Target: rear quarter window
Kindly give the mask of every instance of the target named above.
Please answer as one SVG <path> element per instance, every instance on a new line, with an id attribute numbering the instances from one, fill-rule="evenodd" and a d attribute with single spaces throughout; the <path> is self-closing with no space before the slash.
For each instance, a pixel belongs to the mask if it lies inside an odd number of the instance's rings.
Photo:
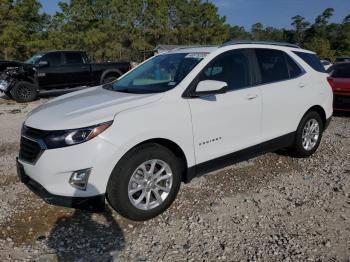
<path id="1" fill-rule="evenodd" d="M 288 54 L 285 54 L 285 56 L 289 73 L 290 77 L 291 78 L 295 78 L 303 74 L 303 71 L 296 63 Z"/>
<path id="2" fill-rule="evenodd" d="M 315 70 L 319 72 L 325 73 L 326 71 L 319 58 L 316 54 L 301 52 L 294 51 L 294 53 L 302 59 L 310 66 Z"/>

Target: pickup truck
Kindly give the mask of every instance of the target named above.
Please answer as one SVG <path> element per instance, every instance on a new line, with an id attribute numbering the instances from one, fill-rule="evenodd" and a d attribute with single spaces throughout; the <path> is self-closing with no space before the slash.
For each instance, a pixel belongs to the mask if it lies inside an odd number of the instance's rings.
<path id="1" fill-rule="evenodd" d="M 82 51 L 51 51 L 49 52 L 43 52 L 35 55 L 23 63 L 18 64 L 18 66 L 9 68 L 2 73 L 0 77 L 0 90 L 18 102 L 29 102 L 35 100 L 39 93 L 65 90 L 70 91 L 82 87 L 87 87 L 109 83 L 117 79 L 131 68 L 131 64 L 127 62 L 96 64 L 90 62 L 86 53 Z"/>

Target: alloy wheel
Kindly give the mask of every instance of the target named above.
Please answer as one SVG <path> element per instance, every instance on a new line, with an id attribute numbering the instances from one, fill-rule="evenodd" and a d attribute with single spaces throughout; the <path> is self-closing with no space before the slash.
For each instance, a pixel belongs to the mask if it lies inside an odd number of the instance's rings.
<path id="1" fill-rule="evenodd" d="M 138 166 L 132 175 L 129 181 L 128 188 L 128 193 L 129 199 L 134 206 L 139 209 L 144 210 L 150 210 L 155 208 L 162 204 L 165 201 L 169 194 L 173 184 L 173 174 L 171 169 L 169 165 L 165 162 L 161 160 L 157 159 L 153 159 L 145 162 Z"/>
<path id="2" fill-rule="evenodd" d="M 302 144 L 304 149 L 308 151 L 312 150 L 314 148 L 318 141 L 320 134 L 320 129 L 319 124 L 316 119 L 312 119 L 308 120 L 303 129 L 302 134 Z"/>

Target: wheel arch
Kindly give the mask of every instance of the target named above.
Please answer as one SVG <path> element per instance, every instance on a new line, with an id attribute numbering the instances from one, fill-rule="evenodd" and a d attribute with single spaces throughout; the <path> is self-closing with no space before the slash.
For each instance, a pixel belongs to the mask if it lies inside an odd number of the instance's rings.
<path id="1" fill-rule="evenodd" d="M 187 178 L 188 172 L 188 161 L 185 153 L 181 147 L 175 142 L 169 139 L 165 138 L 151 138 L 140 142 L 132 146 L 126 151 L 123 154 L 119 160 L 115 165 L 116 166 L 119 164 L 123 157 L 129 153 L 132 150 L 142 145 L 149 144 L 157 144 L 165 147 L 175 154 L 175 155 L 179 160 L 182 164 L 183 168 L 181 176 L 181 181 L 184 182 L 188 182 Z"/>
<path id="2" fill-rule="evenodd" d="M 161 145 L 167 148 L 175 154 L 175 155 L 180 161 L 183 167 L 181 181 L 182 179 L 182 183 L 187 181 L 187 175 L 188 165 L 186 156 L 184 152 L 180 146 L 176 143 L 168 139 L 162 138 L 152 138 L 154 139 L 149 139 L 142 142 L 133 147 L 134 148 L 144 144 L 153 143 Z"/>
<path id="3" fill-rule="evenodd" d="M 100 84 L 102 84 L 104 79 L 109 75 L 114 75 L 118 77 L 119 78 L 122 74 L 122 72 L 118 69 L 109 69 L 111 70 L 107 70 L 102 73 L 100 80 Z"/>
<path id="4" fill-rule="evenodd" d="M 312 111 L 317 112 L 320 116 L 322 120 L 323 128 L 325 128 L 327 123 L 326 113 L 323 107 L 319 105 L 315 105 L 313 106 L 307 110 L 307 111 L 303 116 L 301 119 L 308 113 Z"/>

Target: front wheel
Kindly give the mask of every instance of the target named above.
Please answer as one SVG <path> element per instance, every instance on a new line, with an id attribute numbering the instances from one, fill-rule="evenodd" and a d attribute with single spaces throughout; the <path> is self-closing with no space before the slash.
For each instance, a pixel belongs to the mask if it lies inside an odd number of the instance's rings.
<path id="1" fill-rule="evenodd" d="M 146 144 L 135 148 L 128 152 L 119 162 L 113 171 L 107 187 L 107 197 L 110 204 L 113 208 L 123 216 L 138 221 L 150 219 L 164 212 L 172 203 L 175 199 L 180 187 L 181 181 L 182 165 L 174 154 L 167 148 L 157 144 Z"/>
<path id="2" fill-rule="evenodd" d="M 323 126 L 323 122 L 320 116 L 317 112 L 311 111 L 306 114 L 301 121 L 298 127 L 296 134 L 295 141 L 293 146 L 293 150 L 294 154 L 298 157 L 307 157 L 312 155 L 316 151 L 319 146 L 322 136 L 324 127 Z"/>
<path id="3" fill-rule="evenodd" d="M 21 81 L 21 82 L 16 83 L 15 85 L 10 92 L 12 96 L 13 99 L 17 102 L 21 103 L 34 101 L 37 97 L 37 90 L 36 86 L 30 83 Z"/>

